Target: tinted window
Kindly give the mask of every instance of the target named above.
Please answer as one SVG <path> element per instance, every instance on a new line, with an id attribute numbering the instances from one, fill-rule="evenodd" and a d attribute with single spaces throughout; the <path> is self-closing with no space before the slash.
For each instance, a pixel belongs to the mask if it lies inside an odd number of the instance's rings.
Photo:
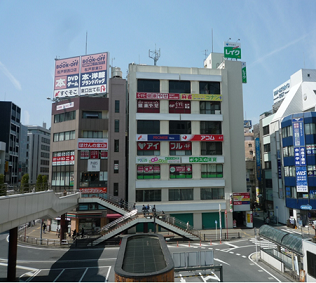
<path id="1" fill-rule="evenodd" d="M 152 120 L 146 121 L 141 120 L 137 121 L 137 134 L 160 134 L 160 121 L 150 121 Z"/>
<path id="2" fill-rule="evenodd" d="M 169 81 L 169 93 L 189 93 L 191 92 L 190 85 L 190 81 Z"/>
<path id="3" fill-rule="evenodd" d="M 160 92 L 160 81 L 158 80 L 152 80 L 138 79 L 137 82 L 137 91 L 140 92 Z"/>
<path id="4" fill-rule="evenodd" d="M 203 94 L 220 94 L 220 82 L 200 82 L 199 84 L 200 92 L 198 93 Z"/>
<path id="5" fill-rule="evenodd" d="M 169 121 L 169 134 L 191 134 L 191 121 Z"/>

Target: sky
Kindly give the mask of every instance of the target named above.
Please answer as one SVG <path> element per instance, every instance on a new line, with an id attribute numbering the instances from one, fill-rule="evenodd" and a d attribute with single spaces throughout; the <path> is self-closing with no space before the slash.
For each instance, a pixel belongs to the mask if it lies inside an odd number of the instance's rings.
<path id="1" fill-rule="evenodd" d="M 301 69 L 316 69 L 316 1 L 310 0 L 190 0 L 120 0 L 116 1 L 98 0 L 61 0 L 48 1 L 38 0 L 0 0 L 0 101 L 11 101 L 21 108 L 21 122 L 25 125 L 51 126 L 51 101 L 46 99 L 53 96 L 55 58 L 66 58 L 85 55 L 87 34 L 87 54 L 109 52 L 111 66 L 120 67 L 125 79 L 129 63 L 153 65 L 153 59 L 149 58 L 149 50 L 160 49 L 160 57 L 156 65 L 163 66 L 194 67 L 203 68 L 204 59 L 212 52 L 222 53 L 225 40 L 235 42 L 240 38 L 241 48 L 241 61 L 246 62 L 247 68 L 247 84 L 243 84 L 244 119 L 257 123 L 261 114 L 272 109 L 273 101 L 273 89 L 290 79 L 291 75 Z"/>

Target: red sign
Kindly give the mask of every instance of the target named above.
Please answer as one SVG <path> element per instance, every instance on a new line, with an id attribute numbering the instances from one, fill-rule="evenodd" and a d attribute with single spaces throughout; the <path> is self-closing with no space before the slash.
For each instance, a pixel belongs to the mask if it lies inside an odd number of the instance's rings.
<path id="1" fill-rule="evenodd" d="M 82 193 L 107 193 L 107 187 L 97 187 L 93 188 L 79 188 L 79 191 Z"/>
<path id="2" fill-rule="evenodd" d="M 74 165 L 75 157 L 73 153 L 69 153 L 63 152 L 64 153 L 60 153 L 59 156 L 54 156 L 52 159 L 52 164 L 53 166 L 60 165 Z"/>
<path id="3" fill-rule="evenodd" d="M 204 134 L 206 135 L 180 135 L 180 140 L 183 141 L 223 141 L 223 135 L 219 134 L 212 135 L 208 134 Z"/>
<path id="4" fill-rule="evenodd" d="M 108 151 L 101 151 L 101 159 L 107 159 L 108 157 Z"/>
<path id="5" fill-rule="evenodd" d="M 81 159 L 89 159 L 89 151 L 81 151 L 80 154 Z"/>
<path id="6" fill-rule="evenodd" d="M 191 105 L 190 101 L 169 101 L 169 108 L 174 109 L 191 109 Z"/>
<path id="7" fill-rule="evenodd" d="M 89 149 L 93 148 L 94 149 L 98 148 L 107 149 L 107 143 L 102 143 L 90 142 L 86 143 L 88 142 L 78 142 L 78 149 Z"/>
<path id="8" fill-rule="evenodd" d="M 138 142 L 137 145 L 137 150 L 160 150 L 160 142 Z"/>
<path id="9" fill-rule="evenodd" d="M 99 151 L 95 150 L 91 150 L 90 153 L 90 159 L 99 159 Z"/>
<path id="10" fill-rule="evenodd" d="M 159 101 L 154 101 L 138 100 L 137 103 L 137 107 L 140 108 L 154 108 L 158 109 L 159 107 Z"/>
<path id="11" fill-rule="evenodd" d="M 172 150 L 192 150 L 192 143 L 190 142 L 169 142 L 169 149 Z"/>
<path id="12" fill-rule="evenodd" d="M 137 92 L 136 95 L 136 99 L 157 99 L 174 100 L 179 100 L 180 98 L 180 94 L 178 93 L 151 93 Z"/>

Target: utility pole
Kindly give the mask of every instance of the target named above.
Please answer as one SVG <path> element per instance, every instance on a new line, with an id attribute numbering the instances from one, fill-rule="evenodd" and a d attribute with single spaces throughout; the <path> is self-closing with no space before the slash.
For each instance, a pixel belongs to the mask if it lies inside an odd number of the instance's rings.
<path id="1" fill-rule="evenodd" d="M 153 59 L 154 60 L 154 64 L 156 67 L 156 63 L 160 57 L 160 48 L 157 52 L 156 47 L 155 45 L 155 51 L 150 51 L 149 49 L 149 57 Z M 151 55 L 152 54 L 154 55 Z"/>

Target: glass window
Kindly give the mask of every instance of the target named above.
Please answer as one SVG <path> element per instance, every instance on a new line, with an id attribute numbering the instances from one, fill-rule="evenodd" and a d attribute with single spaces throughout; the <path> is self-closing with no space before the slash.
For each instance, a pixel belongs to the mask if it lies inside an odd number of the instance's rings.
<path id="1" fill-rule="evenodd" d="M 191 93 L 190 85 L 190 81 L 178 81 L 180 80 L 174 81 L 170 80 L 169 83 L 169 93 Z"/>
<path id="2" fill-rule="evenodd" d="M 209 101 L 201 101 L 200 104 L 200 114 L 220 114 L 221 112 L 221 102 Z"/>
<path id="3" fill-rule="evenodd" d="M 263 135 L 268 135 L 269 133 L 269 126 L 265 126 L 264 128 L 263 126 Z"/>
<path id="4" fill-rule="evenodd" d="M 161 201 L 161 190 L 137 190 L 136 193 L 136 202 L 146 202 Z"/>
<path id="5" fill-rule="evenodd" d="M 264 144 L 264 152 L 270 152 L 270 144 Z"/>
<path id="6" fill-rule="evenodd" d="M 169 134 L 191 134 L 191 121 L 169 121 Z"/>
<path id="7" fill-rule="evenodd" d="M 142 79 L 138 79 L 137 82 L 137 91 L 140 92 L 160 92 L 160 81 L 158 80 L 152 80 Z"/>
<path id="8" fill-rule="evenodd" d="M 118 187 L 119 184 L 118 183 L 114 183 L 114 191 L 113 195 L 116 196 L 118 196 L 119 192 L 119 185 Z"/>
<path id="9" fill-rule="evenodd" d="M 201 155 L 222 155 L 222 142 L 201 142 Z"/>
<path id="10" fill-rule="evenodd" d="M 193 189 L 169 189 L 169 201 L 178 201 L 193 200 Z"/>
<path id="11" fill-rule="evenodd" d="M 118 132 L 119 132 L 119 120 L 115 120 L 115 130 L 113 131 Z"/>
<path id="12" fill-rule="evenodd" d="M 221 134 L 221 122 L 219 121 L 201 121 L 200 124 L 200 133 L 203 134 Z"/>
<path id="13" fill-rule="evenodd" d="M 160 142 L 137 142 L 137 155 L 142 156 L 150 156 L 154 155 L 155 156 L 159 156 L 160 154 Z"/>
<path id="14" fill-rule="evenodd" d="M 138 120 L 137 123 L 137 134 L 160 134 L 160 121 L 150 120 L 144 121 L 146 120 Z"/>
<path id="15" fill-rule="evenodd" d="M 188 178 L 192 178 L 192 165 L 170 165 L 170 179 L 177 179 Z"/>
<path id="16" fill-rule="evenodd" d="M 220 94 L 220 82 L 199 82 L 199 93 L 202 94 Z"/>
<path id="17" fill-rule="evenodd" d="M 59 141 L 64 141 L 64 132 L 60 132 L 62 133 L 59 133 Z"/>
<path id="18" fill-rule="evenodd" d="M 114 152 L 119 152 L 119 140 L 114 140 Z"/>
<path id="19" fill-rule="evenodd" d="M 316 132 L 315 123 L 307 123 L 309 124 L 305 124 L 305 133 L 306 135 L 311 134 L 316 134 Z"/>
<path id="20" fill-rule="evenodd" d="M 308 275 L 314 278 L 316 278 L 316 254 L 312 252 L 308 251 L 307 250 L 306 256 L 307 254 L 307 271 Z"/>
<path id="21" fill-rule="evenodd" d="M 137 179 L 160 179 L 160 165 L 137 165 Z"/>
<path id="22" fill-rule="evenodd" d="M 54 133 L 53 140 L 54 142 L 59 141 L 59 137 L 58 133 Z"/>
<path id="23" fill-rule="evenodd" d="M 221 164 L 202 164 L 201 167 L 201 178 L 223 178 L 223 165 Z"/>
<path id="24" fill-rule="evenodd" d="M 85 119 L 101 119 L 102 117 L 102 112 L 100 111 L 83 111 L 82 114 L 82 118 Z"/>
<path id="25" fill-rule="evenodd" d="M 120 113 L 120 101 L 119 100 L 115 100 L 115 113 Z"/>

